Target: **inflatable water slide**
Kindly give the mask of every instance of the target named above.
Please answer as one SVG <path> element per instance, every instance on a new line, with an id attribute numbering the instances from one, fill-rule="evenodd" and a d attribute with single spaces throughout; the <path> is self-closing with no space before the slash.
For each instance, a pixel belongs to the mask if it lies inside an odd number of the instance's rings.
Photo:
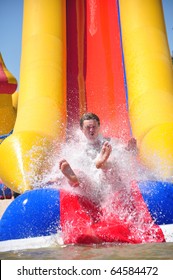
<path id="1" fill-rule="evenodd" d="M 19 96 L 18 101 L 17 116 L 12 134 L 4 140 L 0 146 L 0 177 L 6 185 L 15 191 L 21 193 L 10 205 L 5 212 L 0 223 L 0 235 L 1 245 L 10 240 L 50 236 L 62 233 L 63 243 L 122 242 L 136 243 L 147 242 L 161 242 L 173 240 L 173 186 L 171 179 L 173 172 L 173 79 L 172 63 L 169 50 L 161 0 L 118 0 L 103 1 L 99 0 L 52 0 L 48 2 L 44 0 L 24 0 L 22 43 Z M 48 155 L 51 151 L 53 140 L 63 144 L 66 138 L 66 132 L 78 123 L 81 116 L 85 111 L 91 111 L 99 115 L 102 125 L 102 131 L 106 136 L 121 138 L 125 143 L 132 136 L 137 139 L 140 162 L 150 170 L 158 174 L 159 181 L 132 182 L 132 195 L 136 203 L 136 209 L 145 213 L 145 223 L 152 225 L 149 230 L 143 231 L 143 237 L 139 237 L 135 226 L 131 223 L 131 233 L 125 221 L 121 224 L 117 216 L 114 220 L 96 219 L 90 216 L 91 212 L 96 215 L 97 209 L 83 198 L 66 193 L 63 189 L 59 190 L 48 188 L 33 189 L 33 179 L 38 174 L 42 174 L 49 169 Z M 70 222 L 74 225 L 71 230 L 67 226 Z M 134 238 L 135 232 L 138 239 Z"/>

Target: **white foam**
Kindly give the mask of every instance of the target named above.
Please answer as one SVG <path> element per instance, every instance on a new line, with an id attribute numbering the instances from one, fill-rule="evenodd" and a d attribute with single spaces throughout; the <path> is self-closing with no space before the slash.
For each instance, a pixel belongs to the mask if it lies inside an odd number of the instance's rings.
<path id="1" fill-rule="evenodd" d="M 60 231 L 59 233 L 49 236 L 45 236 L 29 238 L 19 239 L 3 241 L 0 242 L 0 252 L 14 251 L 19 250 L 31 249 L 44 248 L 61 245 L 62 246 L 63 244 L 63 242 Z"/>
<path id="2" fill-rule="evenodd" d="M 166 243 L 167 242 L 173 242 L 173 224 L 168 224 L 166 225 L 159 225 L 162 230 L 162 231 L 164 235 Z"/>

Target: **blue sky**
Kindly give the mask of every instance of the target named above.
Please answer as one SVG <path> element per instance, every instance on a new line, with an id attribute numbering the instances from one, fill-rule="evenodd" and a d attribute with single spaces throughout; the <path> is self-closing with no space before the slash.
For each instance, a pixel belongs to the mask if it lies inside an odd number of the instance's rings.
<path id="1" fill-rule="evenodd" d="M 20 66 L 21 43 L 22 31 L 22 22 L 23 4 L 23 0 L 0 0 L 0 27 L 1 25 L 0 32 L 0 52 L 2 53 L 5 63 L 7 67 L 10 71 L 17 79 L 19 82 Z M 169 44 L 171 55 L 173 52 L 173 0 L 162 0 L 164 11 L 165 21 L 166 25 Z"/>

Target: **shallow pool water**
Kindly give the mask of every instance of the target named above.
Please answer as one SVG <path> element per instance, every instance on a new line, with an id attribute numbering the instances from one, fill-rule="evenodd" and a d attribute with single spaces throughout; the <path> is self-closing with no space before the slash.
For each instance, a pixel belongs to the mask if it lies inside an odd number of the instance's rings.
<path id="1" fill-rule="evenodd" d="M 59 246 L 58 245 L 53 247 L 35 249 L 12 251 L 0 253 L 0 260 L 31 260 L 35 259 L 46 260 L 136 260 L 134 259 L 141 260 L 141 259 L 148 260 L 173 260 L 173 242 L 170 243 L 154 243 L 133 245 L 129 244 L 111 244 L 78 246 L 77 245 Z"/>

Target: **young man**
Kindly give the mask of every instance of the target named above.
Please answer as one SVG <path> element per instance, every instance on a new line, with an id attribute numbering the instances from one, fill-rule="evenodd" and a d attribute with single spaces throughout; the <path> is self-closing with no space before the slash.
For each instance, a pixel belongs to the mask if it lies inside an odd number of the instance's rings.
<path id="1" fill-rule="evenodd" d="M 153 221 L 149 222 L 146 219 L 145 212 L 140 204 L 138 191 L 135 190 L 135 183 L 131 189 L 129 185 L 124 184 L 124 177 L 120 178 L 121 174 L 120 167 L 115 160 L 119 161 L 119 157 L 114 157 L 114 152 L 123 153 L 123 150 L 132 151 L 136 151 L 136 140 L 133 138 L 130 139 L 126 148 L 120 141 L 112 139 L 106 139 L 100 135 L 100 121 L 97 115 L 90 113 L 85 113 L 80 120 L 80 127 L 86 141 L 79 147 L 79 155 L 84 157 L 83 161 L 88 161 L 83 170 L 82 165 L 78 164 L 79 168 L 74 171 L 65 159 L 61 160 L 59 164 L 59 168 L 72 187 L 77 187 L 75 196 L 62 196 L 65 202 L 65 211 L 62 211 L 62 215 L 66 214 L 62 225 L 65 243 L 92 243 L 115 242 L 142 243 L 151 240 L 158 242 L 162 242 L 164 238 L 161 232 L 153 225 Z M 124 160 L 126 165 L 130 166 L 130 162 L 127 155 L 131 156 L 128 152 L 124 151 L 125 156 Z M 101 181 L 97 187 L 94 182 L 95 177 Z M 93 173 L 90 173 L 89 169 L 93 169 Z M 96 177 L 99 172 L 100 177 Z M 80 154 L 81 150 L 85 152 Z M 94 163 L 96 169 L 94 171 Z M 129 171 L 126 175 L 129 176 Z"/>
<path id="2" fill-rule="evenodd" d="M 112 151 L 112 147 L 109 141 L 110 139 L 105 138 L 101 137 L 100 132 L 100 120 L 98 116 L 93 113 L 85 113 L 80 120 L 80 126 L 81 130 L 86 138 L 89 145 L 91 149 L 93 149 L 99 152 L 99 153 L 95 160 L 95 165 L 97 169 L 105 169 L 109 157 Z M 68 162 L 64 159 L 59 162 L 59 167 L 61 171 L 68 180 L 69 184 L 74 187 L 76 187 L 80 185 L 80 180 L 73 170 Z M 133 138 L 131 138 L 128 143 L 127 150 L 135 150 L 136 148 L 136 140 Z"/>

